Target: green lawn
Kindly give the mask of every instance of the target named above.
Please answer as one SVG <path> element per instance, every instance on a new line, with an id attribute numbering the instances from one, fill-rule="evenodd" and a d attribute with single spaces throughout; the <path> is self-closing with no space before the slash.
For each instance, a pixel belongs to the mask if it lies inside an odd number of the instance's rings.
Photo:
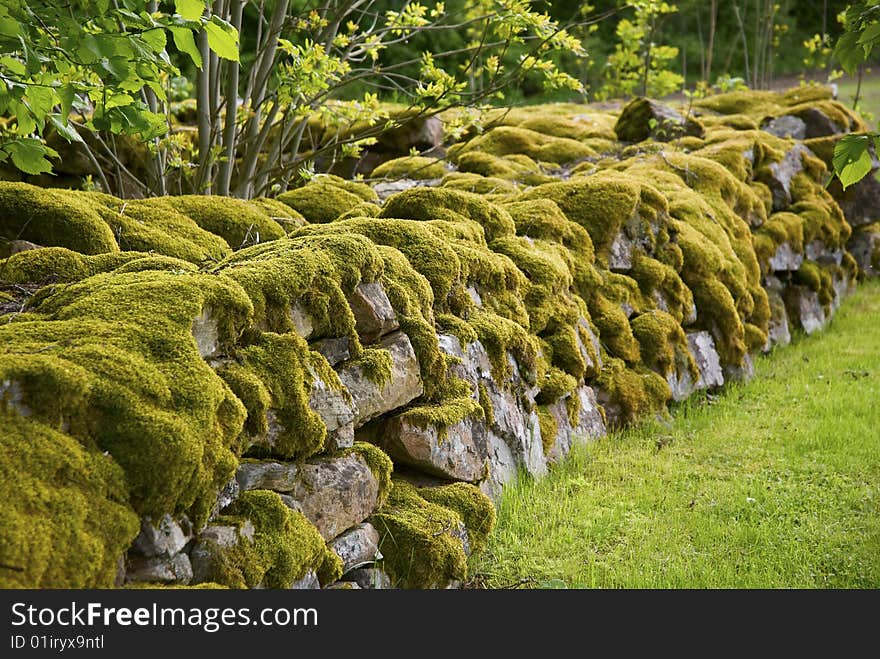
<path id="1" fill-rule="evenodd" d="M 471 559 L 475 587 L 663 588 L 811 587 L 880 588 L 880 282 L 871 282 L 848 299 L 826 333 L 804 339 L 757 362 L 757 377 L 749 384 L 729 387 L 716 398 L 687 404 L 676 411 L 672 423 L 654 422 L 605 438 L 578 452 L 539 483 L 525 482 L 508 490 L 500 506 L 498 524 L 486 552 Z"/>
<path id="2" fill-rule="evenodd" d="M 880 117 L 880 73 L 873 70 L 864 75 L 859 93 L 860 97 L 859 110 L 866 114 L 872 128 L 877 128 Z M 851 108 L 857 87 L 856 80 L 847 76 L 838 81 L 838 99 Z"/>

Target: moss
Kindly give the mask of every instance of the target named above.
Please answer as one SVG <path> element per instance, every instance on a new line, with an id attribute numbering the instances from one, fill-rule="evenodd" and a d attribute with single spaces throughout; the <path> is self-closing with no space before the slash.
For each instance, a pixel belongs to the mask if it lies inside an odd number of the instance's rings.
<path id="1" fill-rule="evenodd" d="M 772 257 L 779 246 L 786 243 L 797 253 L 802 253 L 804 248 L 804 220 L 799 216 L 790 212 L 780 212 L 772 214 L 767 222 L 754 232 L 753 237 L 756 254 L 763 265 Z"/>
<path id="2" fill-rule="evenodd" d="M 401 419 L 421 428 L 436 428 L 438 433 L 438 439 L 441 443 L 446 437 L 449 427 L 474 416 L 482 418 L 484 412 L 478 401 L 466 395 L 453 398 L 446 398 L 440 403 L 436 404 L 415 406 L 408 409 L 400 415 Z"/>
<path id="3" fill-rule="evenodd" d="M 480 151 L 471 151 L 458 156 L 457 164 L 459 171 L 463 173 L 472 173 L 491 178 L 517 182 L 527 185 L 537 185 L 553 181 L 554 178 L 542 172 L 538 164 L 527 156 L 520 154 L 511 154 L 507 156 L 501 157 Z"/>
<path id="4" fill-rule="evenodd" d="M 240 531 L 238 545 L 211 553 L 212 562 L 207 567 L 206 580 L 234 588 L 254 588 L 259 586 L 282 589 L 289 588 L 293 582 L 304 577 L 309 570 L 320 571 L 324 566 L 329 552 L 316 528 L 299 512 L 294 511 L 285 506 L 277 493 L 264 490 L 252 490 L 243 493 L 239 498 L 224 510 L 224 514 L 213 521 L 219 525 L 229 525 L 242 529 L 248 520 L 254 526 L 253 542 Z"/>
<path id="5" fill-rule="evenodd" d="M 61 247 L 50 247 L 16 253 L 7 259 L 0 260 L 0 281 L 17 284 L 28 283 L 57 282 L 64 283 L 77 281 L 101 272 L 112 270 L 132 260 L 142 258 L 146 254 L 131 252 L 115 252 L 93 255 L 83 255 Z"/>
<path id="6" fill-rule="evenodd" d="M 326 585 L 337 581 L 343 576 L 344 564 L 341 558 L 334 552 L 328 548 L 324 556 L 324 560 L 316 572 L 320 585 Z"/>
<path id="7" fill-rule="evenodd" d="M 803 238 L 805 246 L 817 239 L 832 249 L 844 246 L 853 232 L 839 206 L 825 189 L 821 181 L 825 172 L 819 172 L 817 177 L 810 177 L 805 171 L 794 176 L 791 182 L 792 203 L 788 210 L 799 215 L 803 222 Z"/>
<path id="8" fill-rule="evenodd" d="M 658 310 L 640 315 L 631 322 L 633 333 L 639 343 L 643 364 L 665 377 L 678 371 L 683 367 L 687 369 L 694 381 L 699 378 L 699 371 L 689 350 L 686 335 L 674 317 L 667 313 Z"/>
<path id="9" fill-rule="evenodd" d="M 392 378 L 392 368 L 393 364 L 390 352 L 388 350 L 380 348 L 364 348 L 359 357 L 350 363 L 359 367 L 367 379 L 381 387 L 389 383 Z"/>
<path id="10" fill-rule="evenodd" d="M 599 330 L 599 340 L 611 354 L 624 360 L 629 363 L 637 363 L 641 359 L 639 345 L 634 336 L 627 317 L 618 305 L 613 303 L 600 293 L 596 293 L 588 302 L 591 318 Z"/>
<path id="11" fill-rule="evenodd" d="M 0 495 L 5 503 L 0 508 L 0 588 L 111 588 L 114 584 L 119 558 L 138 534 L 139 519 L 129 505 L 124 473 L 116 463 L 92 444 L 84 444 L 44 422 L 22 416 L 8 408 L 8 380 L 4 379 L 0 391 L 0 448 L 4 457 L 0 464 Z"/>
<path id="12" fill-rule="evenodd" d="M 464 154 L 475 151 L 485 152 L 497 156 L 516 154 L 526 155 L 534 160 L 559 164 L 570 163 L 596 155 L 595 151 L 581 142 L 572 139 L 549 136 L 533 130 L 510 126 L 499 126 L 470 141 L 452 154 L 459 158 Z"/>
<path id="13" fill-rule="evenodd" d="M 545 405 L 539 405 L 537 409 L 538 418 L 542 441 L 543 451 L 545 456 L 551 452 L 556 442 L 558 431 L 558 424 L 556 418 Z"/>
<path id="14" fill-rule="evenodd" d="M 464 523 L 467 530 L 471 554 L 485 549 L 488 538 L 496 523 L 496 513 L 494 505 L 478 488 L 468 483 L 460 482 L 442 486 L 418 488 L 418 495 L 428 502 L 441 506 L 458 514 Z"/>
<path id="15" fill-rule="evenodd" d="M 243 247 L 284 237 L 286 233 L 282 226 L 263 211 L 245 201 L 236 198 L 199 195 L 178 196 L 155 198 L 148 201 L 169 206 L 189 217 L 200 227 L 222 238 L 233 249 L 239 249 Z"/>
<path id="16" fill-rule="evenodd" d="M 674 244 L 668 244 L 667 249 L 672 255 L 667 259 L 673 262 L 674 266 L 660 261 L 638 252 L 633 257 L 633 266 L 629 273 L 633 280 L 637 282 L 642 296 L 647 299 L 652 299 L 656 302 L 655 294 L 659 293 L 667 310 L 680 325 L 690 315 L 693 307 L 693 295 L 676 271 L 682 267 L 682 256 L 680 248 Z"/>
<path id="17" fill-rule="evenodd" d="M 390 458 L 379 448 L 372 444 L 364 442 L 355 442 L 351 448 L 343 450 L 343 454 L 355 454 L 359 456 L 365 461 L 378 484 L 377 508 L 381 507 L 387 499 L 392 487 L 392 480 L 393 464 Z"/>
<path id="18" fill-rule="evenodd" d="M 244 423 L 245 409 L 201 357 L 192 334 L 193 320 L 206 308 L 213 310 L 220 346 L 229 347 L 250 320 L 251 306 L 241 288 L 220 278 L 201 274 L 152 272 L 100 274 L 74 284 L 38 293 L 31 304 L 31 312 L 0 327 L 0 380 L 19 382 L 33 419 L 60 428 L 83 443 L 108 452 L 124 471 L 133 507 L 141 515 L 188 514 L 197 526 L 206 520 L 220 488 L 229 481 L 236 467 L 231 449 Z"/>
<path id="19" fill-rule="evenodd" d="M 119 251 L 113 231 L 104 222 L 94 207 L 74 194 L 59 190 L 39 188 L 30 184 L 0 181 L 0 237 L 30 241 L 39 245 L 64 247 L 85 254 L 96 254 Z"/>
<path id="20" fill-rule="evenodd" d="M 662 118 L 657 111 L 658 103 L 645 98 L 636 98 L 623 108 L 614 127 L 614 132 L 619 140 L 627 142 L 639 142 L 651 138 L 661 141 L 668 141 L 686 135 L 702 137 L 704 129 L 699 121 L 688 115 L 672 115 L 668 118 Z"/>
<path id="21" fill-rule="evenodd" d="M 556 367 L 551 367 L 546 374 L 540 384 L 540 390 L 535 400 L 540 404 L 548 404 L 556 402 L 559 399 L 575 390 L 578 386 L 578 382 L 575 378 Z"/>
<path id="22" fill-rule="evenodd" d="M 378 205 L 368 202 L 363 201 L 358 204 L 350 208 L 338 217 L 337 221 L 354 218 L 373 217 L 377 217 L 382 209 Z"/>
<path id="23" fill-rule="evenodd" d="M 451 314 L 437 314 L 436 320 L 438 331 L 445 334 L 449 334 L 456 337 L 463 346 L 478 340 L 477 334 L 467 321 Z"/>
<path id="24" fill-rule="evenodd" d="M 493 426 L 495 421 L 494 414 L 494 409 L 486 387 L 484 383 L 480 382 L 477 387 L 479 404 L 483 411 L 483 416 L 486 422 L 487 427 Z"/>
<path id="25" fill-rule="evenodd" d="M 833 286 L 833 280 L 829 270 L 814 262 L 805 260 L 802 264 L 798 271 L 794 272 L 793 279 L 794 282 L 805 286 L 818 294 L 819 301 L 827 310 L 836 295 Z"/>
<path id="26" fill-rule="evenodd" d="M 419 180 L 439 179 L 446 175 L 448 171 L 443 160 L 421 156 L 406 156 L 386 161 L 375 168 L 371 174 L 371 178 L 386 179 L 394 180 L 404 178 Z"/>
<path id="27" fill-rule="evenodd" d="M 662 412 L 671 396 L 668 383 L 653 371 L 629 369 L 623 361 L 615 358 L 610 358 L 604 361 L 602 371 L 595 384 L 605 393 L 613 404 L 619 407 L 621 413 L 620 422 L 627 424 L 653 413 Z"/>
<path id="28" fill-rule="evenodd" d="M 285 192 L 278 196 L 278 200 L 289 206 L 299 213 L 310 223 L 325 223 L 332 222 L 352 207 L 365 201 L 376 202 L 377 198 L 371 188 L 363 184 L 343 181 L 337 177 L 322 175 L 314 179 L 302 187 Z"/>
<path id="29" fill-rule="evenodd" d="M 128 251 L 150 252 L 180 259 L 199 264 L 206 261 L 217 261 L 229 254 L 231 250 L 225 240 L 201 228 L 189 217 L 160 202 L 148 200 L 117 200 L 107 205 L 94 206 L 104 221 L 110 227 L 121 249 Z"/>
<path id="30" fill-rule="evenodd" d="M 391 493 L 385 505 L 368 519 L 379 532 L 379 549 L 384 558 L 382 565 L 395 587 L 414 588 L 431 588 L 442 587 L 451 582 L 464 580 L 467 576 L 467 558 L 460 535 L 464 523 L 459 513 L 442 505 L 430 502 L 421 496 L 417 488 L 403 480 L 395 480 Z"/>
<path id="31" fill-rule="evenodd" d="M 298 212 L 286 204 L 277 199 L 264 197 L 260 197 L 252 199 L 248 202 L 251 207 L 268 216 L 272 220 L 277 223 L 283 228 L 286 233 L 307 224 L 306 219 Z"/>
<path id="32" fill-rule="evenodd" d="M 445 220 L 457 222 L 464 218 L 478 223 L 484 229 L 487 241 L 491 243 L 494 239 L 515 234 L 515 226 L 508 212 L 477 195 L 457 190 L 421 187 L 411 189 L 392 196 L 386 200 L 380 216 L 387 218 L 404 218 L 423 221 L 434 220 Z"/>
<path id="33" fill-rule="evenodd" d="M 441 182 L 441 187 L 489 196 L 500 197 L 506 195 L 518 193 L 517 186 L 507 180 L 495 177 L 487 177 L 475 174 L 456 172 L 446 175 Z"/>
<path id="34" fill-rule="evenodd" d="M 481 310 L 474 310 L 469 319 L 469 323 L 486 350 L 491 364 L 493 376 L 497 382 L 505 382 L 511 376 L 511 368 L 508 358 L 508 353 L 513 356 L 519 367 L 520 375 L 528 382 L 534 383 L 538 364 L 537 355 L 538 351 L 536 341 L 521 325 L 492 313 Z"/>

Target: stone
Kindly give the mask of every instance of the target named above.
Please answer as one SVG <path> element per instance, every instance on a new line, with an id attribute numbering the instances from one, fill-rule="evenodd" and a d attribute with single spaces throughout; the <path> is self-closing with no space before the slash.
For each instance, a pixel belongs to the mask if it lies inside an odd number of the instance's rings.
<path id="1" fill-rule="evenodd" d="M 347 529 L 364 521 L 375 510 L 378 500 L 379 484 L 363 457 L 355 453 L 338 457 L 323 457 L 310 460 L 302 464 L 294 487 L 288 496 L 297 503 L 297 508 L 315 526 L 326 541 L 333 539 Z"/>
<path id="2" fill-rule="evenodd" d="M 723 369 L 726 381 L 746 382 L 752 379 L 755 373 L 754 368 L 754 363 L 751 355 L 747 353 L 744 356 L 742 363 L 736 366 L 729 365 L 725 365 Z"/>
<path id="3" fill-rule="evenodd" d="M 32 412 L 30 408 L 24 401 L 24 393 L 20 383 L 14 380 L 6 379 L 0 381 L 0 403 L 9 408 L 20 416 L 25 417 L 31 416 Z"/>
<path id="4" fill-rule="evenodd" d="M 0 238 L 0 259 L 4 259 L 21 252 L 42 248 L 42 246 L 25 240 L 18 240 L 4 241 Z"/>
<path id="5" fill-rule="evenodd" d="M 343 574 L 347 573 L 354 569 L 370 564 L 382 558 L 378 548 L 379 536 L 378 532 L 368 521 L 346 531 L 328 543 L 330 549 L 343 561 Z"/>
<path id="6" fill-rule="evenodd" d="M 210 306 L 205 306 L 193 321 L 192 328 L 192 334 L 195 340 L 200 356 L 205 359 L 216 356 L 219 351 L 219 336 L 218 323 L 213 314 Z"/>
<path id="7" fill-rule="evenodd" d="M 355 582 L 351 581 L 337 581 L 324 587 L 325 590 L 354 590 L 361 589 L 359 585 Z"/>
<path id="8" fill-rule="evenodd" d="M 687 333 L 688 348 L 696 363 L 700 375 L 694 386 L 698 390 L 719 388 L 724 385 L 724 375 L 720 363 L 720 357 L 715 347 L 715 343 L 710 333 L 705 331 Z"/>
<path id="9" fill-rule="evenodd" d="M 585 377 L 590 377 L 598 375 L 602 367 L 601 348 L 600 343 L 598 338 L 591 328 L 589 323 L 584 317 L 580 317 L 577 322 L 576 341 L 580 354 L 586 365 L 586 370 Z M 584 337 L 590 342 L 595 359 L 591 356 L 591 352 L 585 344 Z"/>
<path id="10" fill-rule="evenodd" d="M 805 246 L 804 253 L 806 259 L 819 263 L 840 266 L 843 260 L 844 250 L 840 248 L 831 249 L 822 240 L 813 240 Z"/>
<path id="11" fill-rule="evenodd" d="M 406 415 L 384 417 L 363 428 L 359 436 L 380 446 L 393 460 L 442 478 L 473 482 L 481 480 L 485 474 L 485 463 L 488 456 L 486 441 L 486 425 L 481 415 L 474 414 L 443 428 L 431 423 L 423 428 Z"/>
<path id="12" fill-rule="evenodd" d="M 186 545 L 192 538 L 192 525 L 187 517 L 183 516 L 178 524 L 167 512 L 155 526 L 148 517 L 142 518 L 140 532 L 133 544 L 132 549 L 143 557 L 172 556 L 182 551 Z"/>
<path id="13" fill-rule="evenodd" d="M 329 386 L 315 371 L 311 369 L 312 384 L 309 395 L 309 408 L 320 416 L 326 427 L 329 435 L 340 429 L 352 424 L 357 415 L 355 404 L 349 391 L 344 388 L 340 389 Z"/>
<path id="14" fill-rule="evenodd" d="M 312 570 L 308 570 L 304 576 L 291 584 L 290 589 L 299 590 L 316 590 L 321 588 L 317 574 Z"/>
<path id="15" fill-rule="evenodd" d="M 254 542 L 255 529 L 251 521 L 247 520 L 240 526 L 222 525 L 210 525 L 201 531 L 189 555 L 192 568 L 192 583 L 201 583 L 209 580 L 212 568 L 218 560 L 222 560 L 222 555 L 238 546 L 242 542 Z"/>
<path id="16" fill-rule="evenodd" d="M 185 553 L 179 553 L 172 556 L 155 556 L 150 558 L 139 556 L 130 556 L 125 575 L 126 583 L 188 584 L 193 580 L 194 574 L 190 559 Z"/>
<path id="17" fill-rule="evenodd" d="M 350 394 L 354 405 L 354 427 L 358 428 L 377 416 L 385 414 L 403 406 L 422 395 L 423 391 L 419 364 L 409 338 L 402 332 L 397 331 L 380 340 L 379 347 L 389 350 L 392 360 L 392 374 L 389 382 L 379 385 L 367 378 L 362 369 L 356 365 L 343 366 L 339 372 L 340 379 Z"/>
<path id="18" fill-rule="evenodd" d="M 811 155 L 809 149 L 801 144 L 797 144 L 788 151 L 780 162 L 772 163 L 765 171 L 762 180 L 771 190 L 774 211 L 781 211 L 786 209 L 791 205 L 792 199 L 790 189 L 791 181 L 803 168 L 802 155 Z"/>
<path id="19" fill-rule="evenodd" d="M 850 239 L 847 246 L 848 250 L 855 259 L 861 271 L 868 277 L 874 277 L 880 275 L 880 231 L 855 230 Z"/>
<path id="20" fill-rule="evenodd" d="M 294 303 L 290 308 L 289 312 L 289 316 L 296 332 L 304 339 L 310 338 L 314 332 L 314 321 L 311 315 L 310 316 L 303 306 L 298 303 Z"/>
<path id="21" fill-rule="evenodd" d="M 469 296 L 476 307 L 480 308 L 483 306 L 483 302 L 482 297 L 476 287 L 472 285 L 466 287 L 466 291 Z"/>
<path id="22" fill-rule="evenodd" d="M 400 117 L 401 125 L 382 132 L 378 135 L 376 148 L 382 151 L 402 156 L 409 154 L 414 149 L 419 153 L 442 146 L 444 137 L 443 124 L 438 116 L 417 116 L 413 118 Z"/>
<path id="23" fill-rule="evenodd" d="M 796 271 L 801 267 L 804 258 L 802 254 L 796 252 L 788 242 L 783 242 L 777 247 L 776 251 L 769 261 L 770 270 L 775 272 L 782 271 Z"/>
<path id="24" fill-rule="evenodd" d="M 356 322 L 355 328 L 361 341 L 366 344 L 373 343 L 383 336 L 399 328 L 399 324 L 389 299 L 381 283 L 377 282 L 362 282 L 346 297 Z"/>
<path id="25" fill-rule="evenodd" d="M 437 187 L 443 179 L 411 179 L 405 178 L 392 181 L 381 181 L 373 185 L 373 188 L 379 198 L 383 201 L 391 196 L 415 187 Z"/>
<path id="26" fill-rule="evenodd" d="M 792 323 L 796 324 L 808 335 L 821 330 L 825 327 L 827 320 L 825 312 L 816 292 L 806 287 L 797 285 L 789 285 L 785 290 L 784 296 L 785 306 Z"/>
<path id="27" fill-rule="evenodd" d="M 609 268 L 613 271 L 629 271 L 632 267 L 632 260 L 635 243 L 623 232 L 619 232 L 616 236 L 610 248 L 609 259 Z"/>
<path id="28" fill-rule="evenodd" d="M 800 117 L 805 125 L 805 129 L 804 134 L 806 139 L 828 136 L 838 134 L 849 128 L 840 126 L 833 121 L 818 108 L 814 107 L 810 107 L 800 113 Z"/>
<path id="29" fill-rule="evenodd" d="M 784 346 L 789 344 L 791 340 L 789 321 L 783 297 L 783 283 L 775 277 L 767 277 L 764 282 L 764 287 L 767 292 L 771 314 L 768 327 L 768 339 L 762 351 L 766 353 L 778 345 Z"/>
<path id="30" fill-rule="evenodd" d="M 323 356 L 332 367 L 351 358 L 350 347 L 350 339 L 347 337 L 340 337 L 336 338 L 324 338 L 311 343 L 309 347 Z"/>
<path id="31" fill-rule="evenodd" d="M 761 128 L 765 131 L 780 138 L 792 138 L 797 140 L 801 140 L 805 139 L 807 126 L 803 119 L 793 115 L 784 115 L 771 120 Z"/>
<path id="32" fill-rule="evenodd" d="M 685 117 L 671 107 L 654 100 L 643 98 L 637 98 L 623 108 L 614 129 L 619 140 L 626 142 L 640 142 L 650 137 L 657 141 L 668 142 L 684 136 L 693 136 L 702 138 L 704 134 L 704 129 L 699 123 L 690 117 Z"/>
<path id="33" fill-rule="evenodd" d="M 490 430 L 487 434 L 488 474 L 484 480 L 480 482 L 479 486 L 482 492 L 492 500 L 497 503 L 500 499 L 505 485 L 516 480 L 518 476 L 518 464 L 510 448 L 502 438 Z"/>
<path id="34" fill-rule="evenodd" d="M 296 464 L 287 462 L 265 461 L 253 461 L 247 460 L 240 464 L 235 477 L 241 492 L 257 489 L 264 489 L 279 492 L 289 492 L 295 486 L 298 469 Z"/>
<path id="35" fill-rule="evenodd" d="M 546 459 L 543 452 L 543 445 L 538 416 L 534 406 L 534 399 L 525 392 L 519 392 L 519 397 L 508 389 L 500 387 L 492 379 L 483 383 L 492 408 L 493 414 L 491 430 L 507 443 L 518 465 L 534 478 L 540 478 L 547 474 Z M 522 404 L 520 397 L 525 397 L 529 402 L 528 407 Z"/>
<path id="36" fill-rule="evenodd" d="M 850 186 L 844 191 L 838 179 L 834 177 L 827 188 L 838 203 L 848 223 L 854 228 L 869 225 L 880 220 L 880 181 L 876 180 L 880 172 L 880 163 L 875 157 L 873 169 L 863 178 L 858 182 Z"/>
<path id="37" fill-rule="evenodd" d="M 378 568 L 360 568 L 353 571 L 347 575 L 347 579 L 355 584 L 361 589 L 392 589 L 392 584 L 390 578 L 384 571 Z"/>

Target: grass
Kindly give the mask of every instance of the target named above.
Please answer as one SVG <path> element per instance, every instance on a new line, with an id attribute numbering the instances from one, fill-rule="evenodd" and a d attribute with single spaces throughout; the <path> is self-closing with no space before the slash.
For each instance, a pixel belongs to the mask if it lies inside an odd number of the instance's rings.
<path id="1" fill-rule="evenodd" d="M 877 129 L 880 116 L 880 74 L 869 70 L 864 74 L 859 94 L 860 94 L 859 109 L 866 117 L 872 129 Z M 851 108 L 857 87 L 857 80 L 847 76 L 838 81 L 838 99 Z"/>
<path id="2" fill-rule="evenodd" d="M 539 483 L 525 480 L 508 489 L 500 505 L 498 523 L 485 552 L 471 559 L 476 587 L 663 588 L 880 588 L 880 282 L 864 283 L 844 305 L 824 334 L 797 338 L 793 344 L 757 361 L 755 379 L 747 384 L 730 386 L 721 395 L 686 404 L 676 411 L 671 422 L 655 421 L 602 439 L 581 450 Z"/>

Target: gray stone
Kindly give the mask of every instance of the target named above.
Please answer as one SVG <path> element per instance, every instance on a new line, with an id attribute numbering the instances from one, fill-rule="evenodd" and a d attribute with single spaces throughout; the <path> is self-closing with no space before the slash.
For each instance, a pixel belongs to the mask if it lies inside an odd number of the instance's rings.
<path id="1" fill-rule="evenodd" d="M 632 260 L 635 244 L 622 230 L 616 236 L 610 248 L 609 261 L 609 268 L 614 271 L 629 271 L 632 267 Z"/>
<path id="2" fill-rule="evenodd" d="M 485 475 L 485 463 L 488 456 L 486 441 L 486 427 L 481 415 L 474 414 L 442 428 L 432 423 L 423 428 L 407 414 L 384 417 L 365 427 L 360 431 L 359 436 L 379 445 L 395 461 L 443 478 L 473 482 L 481 480 Z"/>
<path id="3" fill-rule="evenodd" d="M 302 464 L 294 488 L 288 496 L 297 504 L 299 510 L 314 524 L 325 540 L 329 541 L 347 529 L 365 520 L 376 508 L 379 490 L 379 484 L 363 457 L 355 453 L 338 457 L 328 457 L 312 459 Z"/>
<path id="4" fill-rule="evenodd" d="M 355 431 L 353 423 L 349 423 L 328 433 L 325 445 L 325 451 L 331 453 L 340 451 L 353 446 L 355 439 Z"/>
<path id="5" fill-rule="evenodd" d="M 316 590 L 321 588 L 318 577 L 314 570 L 308 570 L 304 576 L 291 584 L 290 589 L 299 590 Z"/>
<path id="6" fill-rule="evenodd" d="M 392 589 L 392 584 L 390 578 L 384 571 L 378 568 L 359 568 L 348 574 L 346 578 L 357 585 L 361 589 Z"/>
<path id="7" fill-rule="evenodd" d="M 211 525 L 202 530 L 198 536 L 189 556 L 192 567 L 192 583 L 201 583 L 210 580 L 215 564 L 219 561 L 223 561 L 226 553 L 235 548 L 242 542 L 252 543 L 255 535 L 255 529 L 251 521 L 247 520 L 240 526 L 222 525 Z"/>
<path id="8" fill-rule="evenodd" d="M 422 394 L 423 390 L 419 364 L 409 338 L 402 332 L 395 332 L 383 338 L 378 346 L 390 352 L 392 360 L 392 375 L 389 382 L 379 385 L 367 378 L 360 366 L 355 365 L 343 366 L 339 373 L 340 379 L 352 397 L 355 413 L 353 420 L 355 429 L 378 416 L 402 407 Z"/>
<path id="9" fill-rule="evenodd" d="M 844 250 L 840 248 L 829 248 L 825 243 L 820 240 L 813 240 L 805 246 L 804 252 L 806 259 L 824 264 L 840 266 L 843 260 Z"/>
<path id="10" fill-rule="evenodd" d="M 392 181 L 381 181 L 374 184 L 373 188 L 377 195 L 382 201 L 395 194 L 417 187 L 437 187 L 443 179 L 411 179 L 405 178 Z"/>
<path id="11" fill-rule="evenodd" d="M 593 331 L 588 321 L 584 318 L 580 317 L 577 322 L 576 335 L 576 341 L 580 354 L 586 365 L 586 372 L 585 377 L 590 377 L 598 375 L 602 368 L 601 349 L 599 339 Z M 595 360 L 591 356 L 591 352 L 587 347 L 586 342 L 590 343 Z"/>
<path id="12" fill-rule="evenodd" d="M 18 240 L 4 241 L 0 238 L 0 259 L 4 259 L 21 252 L 42 248 L 42 246 L 25 240 Z"/>
<path id="13" fill-rule="evenodd" d="M 788 242 L 783 242 L 777 247 L 776 251 L 769 261 L 770 270 L 775 272 L 780 271 L 795 271 L 799 269 L 803 262 L 803 255 L 795 251 Z"/>
<path id="14" fill-rule="evenodd" d="M 790 189 L 791 181 L 803 168 L 802 155 L 811 155 L 809 149 L 801 144 L 797 144 L 788 151 L 780 162 L 771 164 L 767 169 L 762 181 L 771 189 L 774 211 L 781 211 L 786 209 L 791 205 L 792 199 Z"/>
<path id="15" fill-rule="evenodd" d="M 208 358 L 216 356 L 219 351 L 219 339 L 218 322 L 214 316 L 210 306 L 205 306 L 193 321 L 192 328 L 192 334 L 195 340 L 199 353 L 202 358 Z"/>
<path id="16" fill-rule="evenodd" d="M 188 518 L 184 515 L 179 524 L 167 512 L 155 526 L 148 517 L 142 518 L 140 531 L 131 548 L 144 557 L 171 556 L 180 552 L 192 538 L 192 526 Z"/>
<path id="17" fill-rule="evenodd" d="M 744 356 L 742 363 L 736 366 L 729 365 L 725 365 L 723 370 L 725 379 L 729 381 L 747 382 L 754 377 L 754 363 L 751 355 L 747 353 Z"/>
<path id="18" fill-rule="evenodd" d="M 495 502 L 499 501 L 505 485 L 516 480 L 518 476 L 518 463 L 507 443 L 500 437 L 490 430 L 487 435 L 488 471 L 487 477 L 478 485 L 483 493 Z"/>
<path id="19" fill-rule="evenodd" d="M 805 138 L 810 139 L 810 138 L 823 137 L 837 134 L 849 129 L 846 127 L 841 127 L 833 121 L 818 108 L 814 107 L 810 107 L 800 113 L 800 118 L 805 122 Z"/>
<path id="20" fill-rule="evenodd" d="M 784 115 L 771 120 L 761 128 L 765 131 L 780 138 L 793 138 L 797 140 L 801 140 L 805 139 L 807 126 L 803 119 L 793 115 Z"/>
<path id="21" fill-rule="evenodd" d="M 295 486 L 298 469 L 296 464 L 288 462 L 264 461 L 252 461 L 248 460 L 241 463 L 236 473 L 236 478 L 241 492 L 250 490 L 259 489 L 273 490 L 279 492 L 289 492 Z"/>
<path id="22" fill-rule="evenodd" d="M 172 556 L 155 556 L 149 558 L 135 555 L 129 557 L 125 578 L 127 583 L 189 584 L 194 578 L 193 568 L 190 561 L 190 557 L 183 553 L 179 553 Z"/>
<path id="23" fill-rule="evenodd" d="M 24 392 L 19 382 L 8 379 L 0 380 L 0 402 L 22 417 L 31 417 L 32 411 L 24 401 Z"/>
<path id="24" fill-rule="evenodd" d="M 825 311 L 818 297 L 818 293 L 803 286 L 795 285 L 790 285 L 785 289 L 784 298 L 787 312 L 791 321 L 809 335 L 824 328 L 827 321 Z"/>
<path id="25" fill-rule="evenodd" d="M 341 389 L 329 386 L 315 371 L 311 369 L 312 384 L 309 395 L 309 408 L 320 416 L 330 434 L 353 423 L 357 415 L 355 404 L 348 390 L 344 388 Z"/>
<path id="26" fill-rule="evenodd" d="M 343 563 L 343 574 L 355 569 L 374 562 L 382 557 L 378 548 L 379 534 L 370 523 L 366 522 L 356 526 L 341 534 L 329 543 L 329 548 L 339 556 Z"/>
<path id="27" fill-rule="evenodd" d="M 325 590 L 356 590 L 361 589 L 359 585 L 355 582 L 351 581 L 338 581 L 333 583 L 329 584 L 324 587 Z"/>
<path id="28" fill-rule="evenodd" d="M 687 333 L 688 347 L 695 361 L 700 375 L 694 386 L 699 390 L 716 388 L 724 385 L 724 375 L 720 363 L 720 357 L 715 347 L 715 343 L 709 332 L 702 331 Z"/>
<path id="29" fill-rule="evenodd" d="M 377 147 L 383 151 L 401 155 L 408 155 L 414 149 L 419 152 L 424 152 L 439 147 L 443 144 L 444 134 L 442 121 L 436 116 L 417 116 L 413 118 L 403 118 L 402 124 L 381 133 L 378 138 Z"/>
<path id="30" fill-rule="evenodd" d="M 869 225 L 880 220 L 880 182 L 876 179 L 880 172 L 880 162 L 874 157 L 874 168 L 863 178 L 858 182 L 849 186 L 844 192 L 837 177 L 833 178 L 828 187 L 829 191 L 838 203 L 848 223 L 855 228 Z"/>
<path id="31" fill-rule="evenodd" d="M 467 293 L 476 307 L 482 307 L 483 305 L 482 297 L 476 288 L 472 284 L 465 289 Z"/>
<path id="32" fill-rule="evenodd" d="M 220 491 L 216 502 L 211 514 L 212 518 L 218 514 L 227 506 L 237 499 L 240 493 L 240 488 L 237 480 L 233 477 Z"/>
<path id="33" fill-rule="evenodd" d="M 704 131 L 701 125 L 688 116 L 684 116 L 672 108 L 657 101 L 643 98 L 637 98 L 624 107 L 615 126 L 615 132 L 619 140 L 627 142 L 640 142 L 650 137 L 658 141 L 667 142 L 686 135 L 700 137 L 704 136 Z"/>
<path id="34" fill-rule="evenodd" d="M 311 337 L 314 332 L 314 321 L 311 315 L 307 312 L 303 306 L 298 303 L 294 303 L 289 310 L 289 316 L 295 330 L 302 338 L 307 339 Z"/>
<path id="35" fill-rule="evenodd" d="M 356 330 L 362 342 L 368 344 L 373 343 L 383 336 L 399 328 L 399 324 L 389 299 L 381 283 L 377 282 L 361 282 L 347 298 L 350 307 L 356 322 Z"/>
<path id="36" fill-rule="evenodd" d="M 849 240 L 847 247 L 861 270 L 869 277 L 875 277 L 880 275 L 880 232 L 876 231 L 868 231 L 856 229 Z"/>
<path id="37" fill-rule="evenodd" d="M 311 343 L 309 347 L 322 355 L 332 367 L 342 362 L 351 358 L 350 347 L 350 340 L 347 336 L 337 338 L 325 338 Z"/>
<path id="38" fill-rule="evenodd" d="M 767 277 L 764 283 L 764 287 L 767 293 L 771 314 L 768 329 L 768 340 L 763 349 L 765 353 L 770 351 L 774 347 L 778 345 L 784 346 L 789 344 L 791 340 L 789 321 L 783 297 L 783 286 L 781 281 L 774 277 Z"/>

